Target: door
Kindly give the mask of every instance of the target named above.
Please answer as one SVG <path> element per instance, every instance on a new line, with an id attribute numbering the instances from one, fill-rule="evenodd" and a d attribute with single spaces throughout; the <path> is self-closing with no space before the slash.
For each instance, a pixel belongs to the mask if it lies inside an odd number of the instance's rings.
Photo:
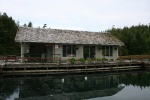
<path id="1" fill-rule="evenodd" d="M 90 49 L 90 58 L 95 58 L 95 46 L 91 46 L 89 47 Z"/>
<path id="2" fill-rule="evenodd" d="M 85 59 L 89 58 L 89 46 L 84 46 L 84 50 L 83 51 L 84 57 Z"/>
<path id="3" fill-rule="evenodd" d="M 48 46 L 47 49 L 47 62 L 53 62 L 53 46 Z"/>
<path id="4" fill-rule="evenodd" d="M 83 52 L 85 60 L 87 58 L 95 58 L 95 46 L 84 46 L 84 49 Z"/>

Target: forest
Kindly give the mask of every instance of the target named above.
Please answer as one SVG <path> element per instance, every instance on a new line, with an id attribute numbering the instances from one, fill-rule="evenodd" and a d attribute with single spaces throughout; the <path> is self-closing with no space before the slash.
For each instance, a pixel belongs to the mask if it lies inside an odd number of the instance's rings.
<path id="1" fill-rule="evenodd" d="M 111 33 L 114 35 L 122 41 L 125 45 L 121 47 L 120 48 L 121 55 L 145 55 L 150 54 L 150 24 L 148 25 L 142 25 L 138 24 L 140 25 L 129 27 L 124 27 L 123 29 L 117 28 L 113 28 L 110 30 L 107 31 Z"/>
<path id="2" fill-rule="evenodd" d="M 113 28 L 105 31 L 112 33 L 114 35 L 124 43 L 124 46 L 119 47 L 119 54 L 122 55 L 149 55 L 150 53 L 150 24 L 148 25 L 143 25 L 139 24 L 139 25 L 129 27 L 119 28 Z M 14 39 L 19 26 L 19 22 L 17 22 L 11 17 L 10 17 L 5 13 L 0 13 L 0 55 L 15 54 L 20 54 L 20 43 L 16 43 Z M 32 27 L 32 23 L 30 21 L 27 26 L 26 24 L 22 25 L 23 26 Z"/>

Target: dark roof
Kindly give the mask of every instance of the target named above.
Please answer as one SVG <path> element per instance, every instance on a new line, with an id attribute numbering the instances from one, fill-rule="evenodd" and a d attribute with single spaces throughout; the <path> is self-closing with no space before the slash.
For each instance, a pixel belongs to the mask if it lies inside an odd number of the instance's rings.
<path id="1" fill-rule="evenodd" d="M 105 45 L 123 45 L 123 43 L 118 39 L 110 33 L 93 32 L 85 31 L 66 30 L 58 29 L 54 29 L 46 28 L 48 29 L 39 28 L 23 27 L 19 27 L 19 29 L 16 35 L 15 40 L 17 42 L 30 42 L 47 43 L 59 43 L 76 44 L 88 44 Z"/>

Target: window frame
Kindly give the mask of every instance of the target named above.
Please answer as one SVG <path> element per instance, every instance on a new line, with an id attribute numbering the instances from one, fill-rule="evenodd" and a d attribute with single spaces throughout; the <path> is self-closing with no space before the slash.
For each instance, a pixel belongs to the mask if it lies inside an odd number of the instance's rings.
<path id="1" fill-rule="evenodd" d="M 70 57 L 68 56 L 76 57 L 76 45 L 63 45 L 62 53 L 62 57 Z M 69 49 L 70 49 L 70 50 L 69 51 Z"/>
<path id="2" fill-rule="evenodd" d="M 109 46 L 111 45 L 107 46 L 103 46 L 102 49 L 102 55 L 105 57 L 113 57 L 113 46 Z"/>

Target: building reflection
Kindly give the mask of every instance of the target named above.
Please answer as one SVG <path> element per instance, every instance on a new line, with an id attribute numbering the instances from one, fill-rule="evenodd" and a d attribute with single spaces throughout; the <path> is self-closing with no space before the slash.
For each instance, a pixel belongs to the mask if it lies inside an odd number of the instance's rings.
<path id="1" fill-rule="evenodd" d="M 0 96 L 2 100 L 4 99 L 4 100 L 15 92 L 18 91 L 19 95 L 20 96 L 14 100 L 39 100 L 40 100 L 44 98 L 44 100 L 54 99 L 55 100 L 61 99 L 62 100 L 66 100 L 64 99 L 71 100 L 77 100 L 93 98 L 97 97 L 110 96 L 115 94 L 120 91 L 125 87 L 119 84 L 126 84 L 124 85 L 131 84 L 133 79 L 133 84 L 136 85 L 142 86 L 142 84 L 145 85 L 150 86 L 150 81 L 146 80 L 146 78 L 144 79 L 143 77 L 150 77 L 150 74 L 143 75 L 139 74 L 134 75 L 130 74 L 116 75 L 105 75 L 97 74 L 93 75 L 74 75 L 68 76 L 70 75 L 62 76 L 42 76 L 30 77 L 10 78 L 1 78 L 0 81 Z M 143 81 L 141 80 L 148 81 L 148 83 L 139 83 Z M 141 78 L 140 82 L 139 79 L 139 78 Z"/>
<path id="2" fill-rule="evenodd" d="M 21 83 L 20 88 L 20 92 L 19 97 L 22 98 L 29 97 L 33 97 L 49 95 L 53 96 L 55 99 L 55 95 L 58 99 L 58 94 L 60 98 L 65 95 L 66 96 L 72 100 L 78 99 L 82 99 L 94 97 L 98 97 L 103 96 L 112 95 L 116 93 L 122 89 L 123 88 L 118 88 L 119 80 L 117 76 L 118 75 L 106 75 L 108 76 L 101 75 L 103 76 L 95 75 L 91 75 L 87 76 L 81 75 L 75 75 L 77 76 L 73 76 L 57 77 L 49 77 L 35 78 L 22 80 L 20 83 Z M 74 96 L 69 96 L 72 95 Z"/>

